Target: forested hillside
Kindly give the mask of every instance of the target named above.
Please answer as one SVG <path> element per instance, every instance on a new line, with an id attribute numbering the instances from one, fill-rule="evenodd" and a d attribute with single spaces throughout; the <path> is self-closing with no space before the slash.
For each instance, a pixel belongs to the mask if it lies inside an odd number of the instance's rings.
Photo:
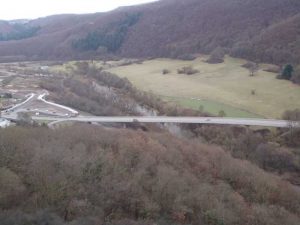
<path id="1" fill-rule="evenodd" d="M 234 56 L 262 62 L 269 62 L 277 64 L 290 63 L 299 63 L 300 53 L 299 34 L 300 29 L 299 24 L 300 2 L 296 0 L 267 0 L 263 1 L 257 0 L 188 0 L 184 1 L 174 0 L 163 0 L 150 4 L 121 8 L 111 12 L 86 15 L 64 15 L 48 17 L 30 21 L 29 26 L 41 28 L 36 36 L 25 40 L 0 42 L 0 55 L 3 61 L 8 57 L 18 59 L 90 58 L 113 54 L 118 56 L 131 57 L 167 57 L 182 58 L 193 53 L 210 53 L 218 47 L 223 48 L 225 52 Z"/>
<path id="2" fill-rule="evenodd" d="M 42 127 L 30 128 L 15 127 L 0 131 L 0 225 L 46 224 L 51 225 L 69 224 L 74 225 L 148 225 L 152 224 L 167 225 L 171 224 L 236 225 L 254 224 L 265 225 L 298 225 L 300 221 L 300 189 L 283 180 L 278 176 L 266 172 L 247 161 L 236 159 L 219 147 L 205 145 L 195 140 L 178 139 L 164 131 L 152 132 L 135 131 L 126 129 L 109 129 L 88 125 L 78 125 L 54 130 Z"/>
<path id="3" fill-rule="evenodd" d="M 40 124 L 31 120 L 40 106 L 37 102 L 25 107 L 23 112 L 18 114 L 16 125 L 0 130 L 0 225 L 207 225 L 300 225 L 300 130 L 295 127 L 268 130 L 257 127 L 208 125 L 200 124 L 143 124 L 136 120 L 130 124 L 78 123 L 74 122 L 50 123 L 43 119 Z M 32 73 L 41 73 L 39 81 L 35 75 L 28 83 L 34 82 L 34 86 L 41 86 L 35 91 L 48 90 L 48 100 L 79 110 L 81 115 L 113 116 L 124 115 L 144 115 L 155 114 L 163 116 L 208 116 L 203 110 L 186 109 L 161 101 L 153 94 L 138 90 L 127 80 L 104 70 L 102 66 L 110 67 L 109 63 L 98 64 L 82 61 L 63 65 L 59 62 L 48 63 L 52 68 L 51 76 L 44 76 L 50 72 L 39 69 L 41 65 L 29 67 L 31 63 L 14 63 L 19 69 L 15 72 L 22 75 L 22 79 Z M 300 121 L 300 110 L 290 110 L 283 115 L 283 120 Z M 54 113 L 52 118 L 66 118 Z M 9 69 L 13 71 L 11 62 Z"/>
<path id="4" fill-rule="evenodd" d="M 6 41 L 17 40 L 21 40 L 25 39 L 30 38 L 36 35 L 40 28 L 39 26 L 31 26 L 25 23 L 26 24 L 20 23 L 10 23 L 3 21 L 1 22 L 0 23 L 0 42 Z"/>

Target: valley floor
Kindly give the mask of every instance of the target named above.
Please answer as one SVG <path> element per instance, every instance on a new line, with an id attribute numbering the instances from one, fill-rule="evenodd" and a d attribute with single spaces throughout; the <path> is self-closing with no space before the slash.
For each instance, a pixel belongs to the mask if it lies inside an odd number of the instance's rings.
<path id="1" fill-rule="evenodd" d="M 241 66 L 247 62 L 245 60 L 226 57 L 225 62 L 220 64 L 209 64 L 205 62 L 206 56 L 202 56 L 193 61 L 186 61 L 167 59 L 155 59 L 129 65 L 112 67 L 108 71 L 116 74 L 121 77 L 126 77 L 136 86 L 140 89 L 151 92 L 170 102 L 195 109 L 201 109 L 216 115 L 223 110 L 227 116 L 234 117 L 251 117 L 280 118 L 284 111 L 300 108 L 300 103 L 298 100 L 300 96 L 300 87 L 290 82 L 276 79 L 276 74 L 263 71 L 263 65 L 254 77 L 250 77 L 247 69 Z M 200 72 L 190 76 L 178 74 L 177 70 L 185 66 L 191 66 Z M 170 70 L 169 74 L 161 74 L 164 69 Z M 255 94 L 251 94 L 254 90 Z"/>

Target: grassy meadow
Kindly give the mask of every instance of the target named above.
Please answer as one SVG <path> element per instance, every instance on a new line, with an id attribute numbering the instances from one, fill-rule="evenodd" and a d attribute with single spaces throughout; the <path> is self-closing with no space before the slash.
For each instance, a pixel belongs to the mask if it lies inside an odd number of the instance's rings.
<path id="1" fill-rule="evenodd" d="M 253 77 L 249 77 L 249 71 L 241 66 L 247 62 L 245 60 L 226 57 L 225 62 L 220 64 L 209 64 L 205 62 L 206 57 L 202 56 L 193 61 L 187 61 L 167 59 L 156 59 L 145 61 L 141 64 L 135 64 L 124 66 L 114 67 L 108 70 L 108 71 L 127 78 L 136 86 L 141 90 L 148 91 L 160 96 L 167 101 L 172 102 L 187 107 L 197 109 L 201 108 L 208 112 L 217 115 L 220 110 L 225 111 L 226 116 L 239 117 L 251 117 L 280 118 L 285 110 L 300 108 L 300 87 L 290 82 L 276 79 L 276 74 L 259 70 L 257 74 Z M 191 66 L 200 72 L 191 76 L 177 74 L 177 70 L 185 66 Z M 170 70 L 169 74 L 161 74 L 164 69 Z M 251 93 L 254 89 L 255 94 Z"/>

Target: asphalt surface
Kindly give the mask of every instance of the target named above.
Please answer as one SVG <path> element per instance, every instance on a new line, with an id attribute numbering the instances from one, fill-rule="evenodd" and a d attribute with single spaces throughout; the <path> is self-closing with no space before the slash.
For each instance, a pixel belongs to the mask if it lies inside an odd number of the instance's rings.
<path id="1" fill-rule="evenodd" d="M 75 116 L 79 114 L 77 111 L 65 106 L 61 105 L 45 100 L 45 96 L 49 95 L 48 94 L 47 92 L 40 92 L 38 93 L 32 93 L 27 96 L 27 99 L 20 103 L 8 109 L 1 112 L 2 113 L 1 117 L 7 119 L 13 120 L 17 120 L 18 116 L 18 113 L 23 112 L 29 112 L 27 108 L 28 105 L 35 101 L 39 101 L 51 107 L 54 107 L 62 109 L 69 113 L 66 115 L 71 116 L 69 115 Z M 39 113 L 49 115 L 51 114 L 46 110 L 41 109 L 37 109 L 33 111 L 35 113 Z M 60 113 L 56 113 L 52 118 L 57 117 L 64 118 L 68 117 L 64 114 Z"/>
<path id="2" fill-rule="evenodd" d="M 260 119 L 231 118 L 204 117 L 97 117 L 77 116 L 79 117 L 65 118 L 41 117 L 32 117 L 33 120 L 38 121 L 51 121 L 56 123 L 69 121 L 88 122 L 111 123 L 132 123 L 136 122 L 145 123 L 167 123 L 188 124 L 205 124 L 228 125 L 238 125 L 257 126 L 270 127 L 285 128 L 293 126 L 294 127 L 300 127 L 300 122 L 295 122 L 282 120 Z"/>

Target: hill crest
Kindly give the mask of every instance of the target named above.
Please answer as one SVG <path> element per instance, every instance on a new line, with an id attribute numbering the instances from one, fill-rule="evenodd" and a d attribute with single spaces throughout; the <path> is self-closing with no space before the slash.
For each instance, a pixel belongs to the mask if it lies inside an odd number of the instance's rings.
<path id="1" fill-rule="evenodd" d="M 188 54 L 212 52 L 216 48 L 221 47 L 230 55 L 237 57 L 278 64 L 290 62 L 299 63 L 300 54 L 299 33 L 300 2 L 296 0 L 283 1 L 279 0 L 267 0 L 263 1 L 257 0 L 188 0 L 184 1 L 172 0 L 164 0 L 156 2 L 137 6 L 123 7 L 110 12 L 82 15 L 59 15 L 42 18 L 28 22 L 28 26 L 41 28 L 33 35 L 20 40 L 0 41 L 0 59 L 22 59 L 26 60 L 45 59 L 72 59 L 102 57 L 106 55 L 141 58 L 150 57 L 167 57 L 176 58 Z M 135 23 L 124 28 L 126 17 L 137 14 L 141 15 Z M 6 22 L 0 22 L 0 33 L 13 31 L 12 25 Z M 88 42 L 94 48 L 74 48 L 74 43 L 79 40 Z M 111 39 L 116 43 L 109 43 L 102 40 Z M 109 45 L 117 45 L 112 52 Z"/>

